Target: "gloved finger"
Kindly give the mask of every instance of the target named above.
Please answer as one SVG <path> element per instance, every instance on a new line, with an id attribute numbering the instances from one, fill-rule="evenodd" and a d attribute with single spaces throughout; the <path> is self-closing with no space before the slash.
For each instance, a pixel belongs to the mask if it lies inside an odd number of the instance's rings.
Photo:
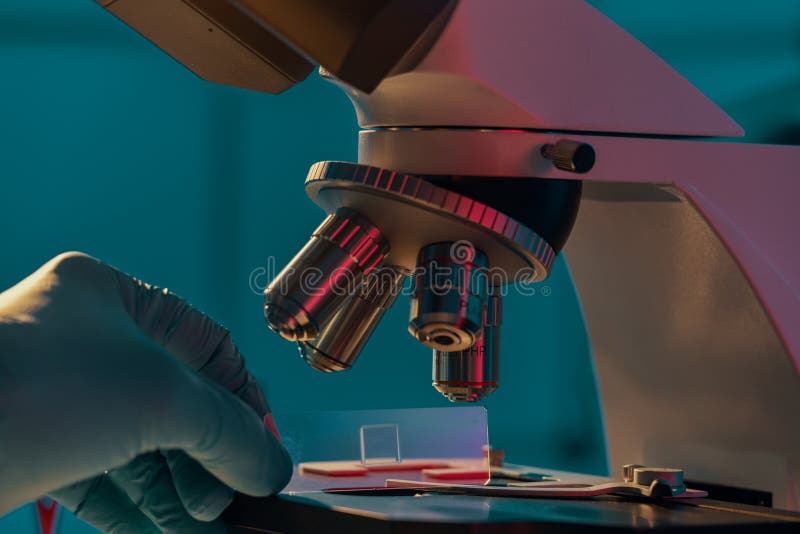
<path id="1" fill-rule="evenodd" d="M 234 491 L 208 472 L 196 461 L 182 451 L 174 450 L 161 451 L 169 467 L 174 485 L 182 503 L 190 515 L 196 519 L 204 521 L 211 521 L 218 518 L 232 501 L 234 496 Z"/>
<path id="2" fill-rule="evenodd" d="M 74 484 L 53 492 L 50 496 L 68 510 L 72 512 L 80 519 L 107 534 L 160 534 L 160 530 L 143 514 L 121 489 L 116 486 L 107 476 L 101 476 Z"/>
<path id="3" fill-rule="evenodd" d="M 150 520 L 165 534 L 187 534 L 191 533 L 210 534 L 218 534 L 227 532 L 221 521 L 203 522 L 191 517 L 185 508 L 175 489 L 166 460 L 157 452 L 140 455 L 124 466 L 109 471 L 108 476 Z"/>
<path id="4" fill-rule="evenodd" d="M 239 397 L 253 409 L 260 418 L 266 418 L 270 421 L 268 405 L 261 389 L 246 367 L 244 359 L 226 329 L 175 295 L 144 283 L 114 269 L 118 280 L 123 303 L 131 318 L 142 331 L 168 352 L 187 365 Z M 187 509 L 194 515 L 204 519 L 217 512 L 213 507 L 201 512 L 204 503 L 221 503 L 224 490 L 205 477 L 210 494 L 204 497 L 196 482 L 204 476 L 196 468 L 183 469 L 173 469 L 173 476 L 176 488 Z M 259 494 L 268 494 L 278 490 L 286 483 L 282 481 L 288 466 L 284 465 L 271 469 L 277 474 L 255 485 Z M 220 460 L 217 468 L 222 471 L 232 469 L 227 460 Z M 284 451 L 279 451 L 277 462 L 284 463 L 288 457 Z M 234 463 L 245 465 L 246 455 Z M 255 450 L 250 455 L 263 455 L 267 452 Z M 259 471 L 251 470 L 251 476 L 259 476 Z M 270 429 L 277 436 L 274 422 Z M 241 486 L 235 487 L 242 491 L 247 491 Z"/>
<path id="5" fill-rule="evenodd" d="M 256 496 L 266 496 L 277 492 L 287 484 L 292 474 L 292 464 L 287 452 L 252 409 L 239 398 L 209 379 L 186 370 L 184 383 L 175 386 L 181 388 L 180 394 L 175 394 L 170 414 L 156 434 L 170 441 L 157 444 L 160 449 L 182 449 L 222 482 L 239 491 Z"/>
<path id="6" fill-rule="evenodd" d="M 179 297 L 167 290 L 146 284 L 114 269 L 118 279 L 123 303 L 130 316 L 142 331 L 171 354 L 191 367 L 237 395 L 255 410 L 261 419 L 270 411 L 259 385 L 246 367 L 244 359 L 232 340 L 229 331 Z"/>

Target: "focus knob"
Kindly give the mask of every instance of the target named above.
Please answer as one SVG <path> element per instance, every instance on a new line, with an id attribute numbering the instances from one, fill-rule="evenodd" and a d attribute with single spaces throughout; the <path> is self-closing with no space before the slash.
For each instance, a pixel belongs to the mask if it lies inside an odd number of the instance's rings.
<path id="1" fill-rule="evenodd" d="M 595 152 L 592 146 L 586 143 L 569 140 L 561 140 L 553 144 L 547 144 L 543 146 L 541 151 L 542 156 L 552 161 L 555 167 L 568 172 L 577 173 L 585 173 L 593 168 L 595 161 Z"/>

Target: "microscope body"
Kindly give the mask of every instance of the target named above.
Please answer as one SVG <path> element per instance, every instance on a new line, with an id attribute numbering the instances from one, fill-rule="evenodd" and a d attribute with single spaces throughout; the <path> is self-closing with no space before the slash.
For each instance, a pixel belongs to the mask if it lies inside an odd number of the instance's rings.
<path id="1" fill-rule="evenodd" d="M 330 214 L 305 248 L 267 290 L 265 313 L 271 328 L 300 345 L 301 355 L 318 370 L 349 369 L 406 275 L 416 279 L 409 330 L 423 344 L 434 349 L 434 385 L 451 400 L 475 401 L 498 388 L 500 305 L 496 287 L 545 280 L 555 257 L 564 247 L 583 307 L 597 372 L 612 466 L 633 463 L 685 467 L 695 480 L 772 491 L 777 507 L 800 509 L 800 430 L 795 414 L 800 404 L 800 256 L 795 249 L 800 148 L 742 144 L 708 139 L 744 135 L 737 124 L 657 56 L 582 0 L 378 2 L 384 11 L 353 0 L 357 23 L 339 25 L 352 31 L 312 40 L 297 21 L 324 18 L 334 28 L 337 15 L 315 1 L 296 2 L 298 20 L 274 20 L 279 1 L 226 0 L 233 15 L 212 14 L 201 0 L 179 0 L 232 36 L 241 31 L 246 54 L 265 59 L 253 41 L 256 27 L 276 37 L 283 53 L 269 68 L 283 74 L 270 86 L 250 84 L 260 78 L 256 59 L 245 61 L 251 75 L 234 85 L 280 91 L 309 72 L 305 62 L 320 62 L 323 75 L 341 86 L 354 103 L 361 127 L 358 163 L 323 162 L 313 166 L 305 186 L 312 199 Z M 218 60 L 212 75 L 167 30 L 138 26 L 143 33 L 201 75 L 229 84 L 237 72 Z M 326 293 L 309 298 L 297 273 L 321 264 Z M 436 262 L 451 268 L 443 284 L 433 280 L 427 267 Z M 135 26 L 143 17 L 117 15 Z M 368 283 L 371 274 L 388 273 Z"/>
<path id="2" fill-rule="evenodd" d="M 581 300 L 596 367 L 612 467 L 628 463 L 681 465 L 697 480 L 772 491 L 776 506 L 800 510 L 800 426 L 793 423 L 800 404 L 800 258 L 794 246 L 799 219 L 794 205 L 800 191 L 800 148 L 787 146 L 748 145 L 706 139 L 744 135 L 736 123 L 650 51 L 583 1 L 495 3 L 462 1 L 434 47 L 414 71 L 385 80 L 371 95 L 349 90 L 365 130 L 360 135 L 359 162 L 413 174 L 582 180 L 583 192 L 577 220 L 566 245 L 566 256 Z M 594 167 L 579 175 L 556 167 L 540 150 L 564 139 L 593 146 L 596 156 Z"/>

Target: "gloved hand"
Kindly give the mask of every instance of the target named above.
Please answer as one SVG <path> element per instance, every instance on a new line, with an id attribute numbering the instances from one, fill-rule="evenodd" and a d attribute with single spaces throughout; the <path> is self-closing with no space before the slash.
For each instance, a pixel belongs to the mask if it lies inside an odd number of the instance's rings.
<path id="1" fill-rule="evenodd" d="M 226 330 L 174 295 L 138 281 L 86 255 L 71 253 L 54 258 L 25 280 L 0 295 L 0 515 L 25 502 L 48 492 L 78 517 L 109 533 L 217 533 L 227 531 L 218 517 L 232 499 L 233 489 L 258 497 L 278 492 L 291 477 L 291 462 L 286 451 L 261 421 L 270 412 L 263 395 Z"/>

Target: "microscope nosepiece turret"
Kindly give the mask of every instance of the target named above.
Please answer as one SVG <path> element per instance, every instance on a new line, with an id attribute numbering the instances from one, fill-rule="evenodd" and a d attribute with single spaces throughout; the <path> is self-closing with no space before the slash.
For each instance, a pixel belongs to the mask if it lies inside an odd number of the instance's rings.
<path id="1" fill-rule="evenodd" d="M 581 183 L 573 181 L 461 176 L 416 176 L 378 167 L 342 162 L 321 162 L 312 166 L 306 181 L 307 194 L 329 214 L 304 247 L 265 290 L 265 314 L 269 327 L 288 340 L 297 342 L 301 359 L 323 373 L 350 370 L 387 309 L 394 303 L 408 275 L 412 278 L 408 331 L 420 343 L 433 349 L 433 386 L 452 402 L 477 402 L 498 388 L 500 307 L 502 288 L 517 282 L 538 282 L 546 278 L 573 225 L 580 199 Z"/>

